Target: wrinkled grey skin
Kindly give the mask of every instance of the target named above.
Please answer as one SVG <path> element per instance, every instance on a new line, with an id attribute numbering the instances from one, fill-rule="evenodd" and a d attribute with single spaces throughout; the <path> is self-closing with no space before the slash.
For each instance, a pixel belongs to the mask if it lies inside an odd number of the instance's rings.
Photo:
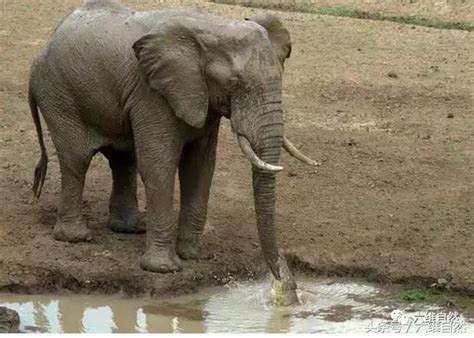
<path id="1" fill-rule="evenodd" d="M 17 312 L 8 308 L 4 307 L 0 307 L 0 333 L 18 333 L 19 331 L 20 320 Z"/>
<path id="2" fill-rule="evenodd" d="M 42 155 L 35 172 L 34 192 L 39 197 L 46 174 L 47 160 L 37 106 L 44 117 L 57 151 L 61 172 L 61 193 L 57 220 L 53 233 L 56 240 L 75 242 L 90 240 L 90 234 L 81 212 L 82 196 L 86 172 L 93 155 L 100 152 L 108 158 L 113 176 L 109 227 L 116 232 L 143 232 L 145 228 L 137 210 L 136 175 L 137 169 L 145 185 L 147 209 L 146 249 L 141 261 L 142 268 L 156 273 L 181 270 L 180 259 L 199 259 L 207 256 L 201 249 L 199 241 L 205 222 L 211 181 L 214 171 L 218 130 L 221 117 L 229 118 L 235 135 L 246 139 L 257 156 L 268 164 L 277 165 L 284 139 L 282 103 L 282 84 L 283 62 L 290 55 L 291 45 L 289 33 L 277 18 L 269 14 L 259 15 L 248 20 L 236 21 L 195 11 L 134 12 L 116 2 L 95 0 L 86 2 L 66 17 L 32 65 L 30 83 L 29 101 L 39 138 Z M 253 166 L 254 196 L 258 231 L 265 259 L 276 280 L 293 280 L 288 269 L 280 268 L 284 258 L 278 254 L 274 230 L 275 216 L 275 173 Z M 180 180 L 181 206 L 177 221 L 173 210 L 174 177 L 178 170 Z"/>

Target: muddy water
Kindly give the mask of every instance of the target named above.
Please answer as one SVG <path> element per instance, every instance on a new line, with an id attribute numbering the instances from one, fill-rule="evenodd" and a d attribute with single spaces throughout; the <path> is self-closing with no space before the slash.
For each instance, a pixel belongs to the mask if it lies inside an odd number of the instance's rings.
<path id="1" fill-rule="evenodd" d="M 274 308 L 268 302 L 269 288 L 268 283 L 232 284 L 225 287 L 209 289 L 196 294 L 167 299 L 127 298 L 118 296 L 84 295 L 30 295 L 0 294 L 0 304 L 20 312 L 22 331 L 45 332 L 92 332 L 96 333 L 115 332 L 302 332 L 308 333 L 319 332 L 384 332 L 417 332 L 429 332 L 436 329 L 435 325 L 426 320 L 426 313 L 438 314 L 439 320 L 444 318 L 442 313 L 449 315 L 450 310 L 430 305 L 411 304 L 398 302 L 391 291 L 372 285 L 353 281 L 315 280 L 299 280 L 301 305 L 289 308 Z M 465 332 L 474 332 L 474 323 L 461 315 L 455 320 L 444 324 L 445 329 L 449 325 Z"/>

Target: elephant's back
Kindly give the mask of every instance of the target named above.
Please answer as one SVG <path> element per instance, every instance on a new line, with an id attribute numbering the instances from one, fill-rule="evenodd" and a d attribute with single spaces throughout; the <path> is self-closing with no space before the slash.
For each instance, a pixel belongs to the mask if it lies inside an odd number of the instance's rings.
<path id="1" fill-rule="evenodd" d="M 56 29 L 41 53 L 36 59 L 33 66 L 32 75 L 32 81 L 41 81 L 41 86 L 35 86 L 39 97 L 50 97 L 51 93 L 63 93 L 82 114 L 85 123 L 93 126 L 111 136 L 117 131 L 122 130 L 123 119 L 116 115 L 122 113 L 123 95 L 135 80 L 132 68 L 136 66 L 136 60 L 133 53 L 133 43 L 143 34 L 141 26 L 128 22 L 133 13 L 125 7 L 112 3 L 111 7 L 103 6 L 102 1 L 91 1 L 71 12 Z"/>
<path id="2" fill-rule="evenodd" d="M 78 8 L 69 14 L 56 29 L 44 49 L 44 56 L 57 67 L 63 65 L 75 67 L 87 64 L 88 68 L 98 66 L 105 70 L 115 66 L 114 60 L 123 59 L 133 55 L 132 50 L 133 43 L 142 33 L 141 27 L 129 23 L 129 19 L 134 13 L 125 7 L 106 7 L 92 6 L 100 1 L 86 2 L 84 6 Z"/>

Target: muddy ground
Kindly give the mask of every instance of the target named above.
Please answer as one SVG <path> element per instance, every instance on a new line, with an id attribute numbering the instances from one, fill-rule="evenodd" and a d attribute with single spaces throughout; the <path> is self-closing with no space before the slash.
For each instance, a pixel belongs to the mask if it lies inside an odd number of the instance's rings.
<path id="1" fill-rule="evenodd" d="M 284 155 L 285 172 L 279 175 L 277 215 L 279 240 L 297 271 L 325 275 L 356 276 L 383 282 L 428 286 L 438 278 L 446 278 L 459 290 L 474 295 L 474 214 L 474 133 L 472 96 L 473 82 L 473 33 L 455 30 L 442 30 L 392 23 L 284 12 L 280 14 L 293 37 L 293 53 L 286 66 L 284 93 L 288 137 L 314 158 L 322 160 L 324 164 L 314 170 Z M 5 0 L 1 9 L 0 53 L 0 291 L 45 292 L 63 288 L 83 292 L 91 291 L 164 294 L 188 292 L 198 287 L 222 283 L 230 279 L 261 278 L 266 272 L 257 239 L 251 189 L 250 167 L 240 151 L 226 121 L 221 131 L 217 167 L 210 202 L 208 222 L 203 242 L 216 257 L 210 261 L 186 262 L 183 272 L 163 275 L 144 272 L 137 265 L 144 248 L 144 236 L 115 234 L 106 229 L 111 175 L 104 157 L 95 157 L 87 178 L 84 211 L 94 236 L 91 243 L 71 244 L 54 241 L 51 235 L 59 186 L 58 162 L 48 137 L 50 161 L 48 177 L 40 201 L 34 198 L 31 189 L 34 168 L 39 157 L 39 147 L 27 104 L 27 80 L 30 60 L 68 9 L 81 1 L 59 1 Z M 239 18 L 252 14 L 254 9 L 200 2 L 200 6 L 214 13 Z M 177 2 L 145 1 L 127 1 L 136 9 L 172 8 Z M 143 190 L 140 186 L 140 202 L 143 209 Z"/>

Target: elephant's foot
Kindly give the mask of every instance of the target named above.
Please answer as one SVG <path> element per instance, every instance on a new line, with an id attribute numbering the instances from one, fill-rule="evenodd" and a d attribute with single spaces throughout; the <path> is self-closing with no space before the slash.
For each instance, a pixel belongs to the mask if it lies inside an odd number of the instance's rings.
<path id="1" fill-rule="evenodd" d="M 67 220 L 67 221 L 59 219 L 56 223 L 53 230 L 53 238 L 59 241 L 70 242 L 74 243 L 86 241 L 90 241 L 92 239 L 90 231 L 83 220 L 80 218 L 73 220 Z"/>
<path id="2" fill-rule="evenodd" d="M 172 250 L 166 249 L 147 249 L 145 253 L 142 257 L 140 262 L 140 266 L 145 270 L 152 272 L 166 273 L 179 271 L 182 269 L 181 262 L 178 256 Z"/>
<path id="3" fill-rule="evenodd" d="M 108 224 L 108 228 L 115 232 L 120 233 L 146 233 L 146 226 L 145 222 L 141 218 L 139 213 L 135 213 L 125 218 L 113 215 L 111 215 Z"/>
<path id="4" fill-rule="evenodd" d="M 209 260 L 213 256 L 205 250 L 198 240 L 186 240 L 178 238 L 176 249 L 177 253 L 179 257 L 185 260 Z"/>

